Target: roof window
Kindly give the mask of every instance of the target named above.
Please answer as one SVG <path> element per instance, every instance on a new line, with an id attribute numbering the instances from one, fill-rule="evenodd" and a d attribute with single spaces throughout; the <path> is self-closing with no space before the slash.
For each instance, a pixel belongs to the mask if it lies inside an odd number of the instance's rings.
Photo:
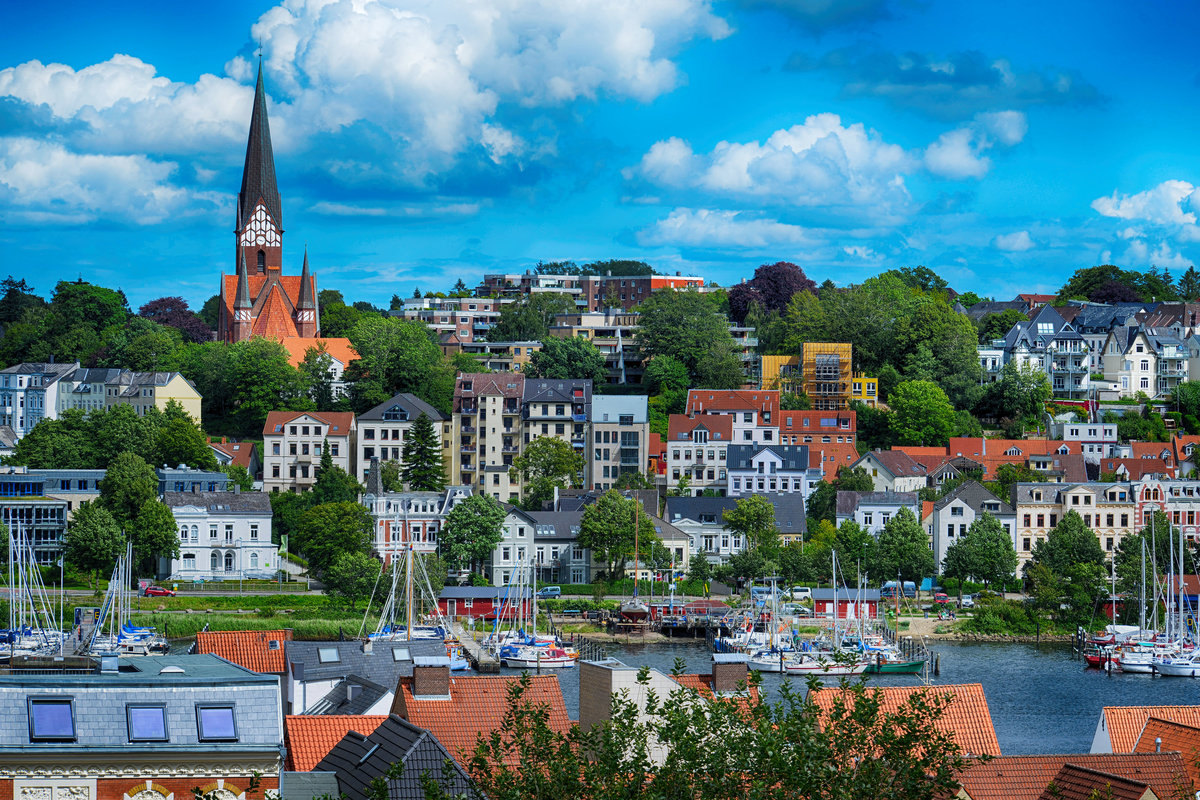
<path id="1" fill-rule="evenodd" d="M 29 735 L 31 742 L 56 741 L 76 741 L 76 735 L 73 711 L 73 698 L 53 697 L 55 698 L 29 698 L 28 705 Z"/>
<path id="2" fill-rule="evenodd" d="M 337 647 L 320 647 L 317 653 L 319 663 L 339 663 L 341 659 L 339 651 Z"/>
<path id="3" fill-rule="evenodd" d="M 131 704 L 126 706 L 128 738 L 130 742 L 151 741 L 167 741 L 168 737 L 165 706 L 161 704 L 151 705 L 141 705 Z"/>
<path id="4" fill-rule="evenodd" d="M 238 741 L 233 705 L 228 705 L 222 706 L 197 706 L 198 735 L 200 741 Z"/>

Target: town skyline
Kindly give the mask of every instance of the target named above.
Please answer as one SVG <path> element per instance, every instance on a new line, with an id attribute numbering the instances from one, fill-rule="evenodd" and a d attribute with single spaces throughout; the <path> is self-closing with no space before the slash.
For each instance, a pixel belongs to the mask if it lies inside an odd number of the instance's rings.
<path id="1" fill-rule="evenodd" d="M 324 287 L 384 306 L 391 295 L 477 284 L 486 272 L 521 272 L 541 260 L 635 259 L 730 286 L 765 262 L 792 260 L 817 282 L 852 283 L 893 267 L 927 265 L 957 289 L 1006 300 L 1019 292 L 1054 291 L 1077 269 L 1103 263 L 1184 271 L 1200 238 L 1191 204 L 1198 158 L 1184 146 L 1197 80 L 1183 59 L 1186 6 L 1150 14 L 1117 6 L 992 9 L 860 2 L 822 11 L 819 4 L 777 2 L 640 4 L 615 16 L 585 4 L 570 18 L 520 2 L 488 19 L 467 3 L 450 7 L 370 2 L 357 12 L 335 2 L 319 8 L 227 4 L 157 16 L 132 3 L 103 19 L 71 2 L 53 22 L 18 8 L 2 37 L 9 60 L 0 65 L 0 98 L 7 122 L 0 136 L 0 215 L 8 272 L 48 294 L 56 281 L 78 278 L 124 290 L 134 306 L 163 295 L 181 294 L 197 308 L 234 269 L 229 244 L 252 98 L 257 49 L 261 46 L 288 238 L 283 271 L 299 275 L 305 243 Z M 345 49 L 362 39 L 404 45 Z M 187 27 L 183 44 L 166 34 Z"/>

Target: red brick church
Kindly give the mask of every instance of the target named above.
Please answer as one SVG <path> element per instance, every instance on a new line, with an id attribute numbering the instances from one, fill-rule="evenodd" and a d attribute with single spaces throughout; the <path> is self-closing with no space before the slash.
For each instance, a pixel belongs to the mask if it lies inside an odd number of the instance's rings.
<path id="1" fill-rule="evenodd" d="M 320 332 L 320 321 L 315 277 L 310 274 L 306 251 L 300 276 L 282 275 L 283 247 L 282 203 L 277 186 L 261 65 L 258 74 L 241 186 L 237 204 L 235 275 L 221 275 L 218 339 L 225 342 L 241 341 L 256 336 L 283 341 L 296 338 L 316 340 Z"/>

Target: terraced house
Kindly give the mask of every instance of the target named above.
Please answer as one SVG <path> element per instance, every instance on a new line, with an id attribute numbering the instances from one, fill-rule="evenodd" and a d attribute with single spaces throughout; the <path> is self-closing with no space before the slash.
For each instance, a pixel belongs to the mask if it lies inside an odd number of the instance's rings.
<path id="1" fill-rule="evenodd" d="M 1085 399 L 1090 389 L 1091 358 L 1088 343 L 1052 305 L 1041 306 L 1030 320 L 1015 324 L 1005 338 L 1003 347 L 1005 363 L 1013 362 L 1019 366 L 1027 364 L 1047 374 L 1055 397 Z"/>
<path id="2" fill-rule="evenodd" d="M 1140 528 L 1137 517 L 1135 486 L 1129 483 L 1098 483 L 1021 483 L 1014 486 L 1013 494 L 1016 522 L 1015 547 L 1020 565 L 1028 561 L 1036 545 L 1043 541 L 1068 512 L 1075 511 L 1082 517 L 1085 524 L 1095 532 L 1103 549 L 1108 553 L 1113 553 L 1124 536 L 1136 533 Z"/>

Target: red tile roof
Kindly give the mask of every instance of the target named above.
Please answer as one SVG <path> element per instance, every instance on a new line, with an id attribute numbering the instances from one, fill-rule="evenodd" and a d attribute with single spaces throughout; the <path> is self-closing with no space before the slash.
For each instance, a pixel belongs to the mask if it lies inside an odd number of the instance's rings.
<path id="1" fill-rule="evenodd" d="M 301 283 L 301 275 L 285 276 L 280 275 L 276 278 L 278 282 L 272 290 L 272 296 L 280 289 L 287 299 L 278 296 L 270 298 L 260 311 L 254 327 L 254 334 L 282 340 L 286 335 L 297 336 L 295 323 L 290 312 L 299 302 Z M 222 276 L 224 288 L 223 296 L 227 319 L 231 320 L 235 318 L 233 304 L 237 296 L 237 274 Z M 250 274 L 248 286 L 251 302 L 257 304 L 258 297 L 268 279 L 267 275 Z M 310 276 L 314 297 L 318 297 L 315 276 Z M 291 331 L 282 335 L 273 335 L 267 332 L 260 332 L 260 323 L 263 331 Z M 282 310 L 282 319 L 265 318 L 280 313 Z"/>
<path id="2" fill-rule="evenodd" d="M 1195 727 L 1200 727 L 1200 706 L 1105 706 L 1102 711 L 1102 727 L 1108 731 L 1112 753 L 1132 753 L 1147 722 L 1151 717 Z"/>
<path id="3" fill-rule="evenodd" d="M 292 316 L 292 311 L 294 304 L 285 299 L 279 286 L 272 286 L 269 290 L 266 299 L 254 320 L 252 330 L 252 335 L 277 340 L 297 336 L 298 332 L 295 321 Z"/>
<path id="4" fill-rule="evenodd" d="M 255 672 L 270 674 L 281 674 L 287 671 L 284 642 L 292 640 L 292 629 L 275 630 L 202 632 L 197 633 L 197 652 L 201 654 L 214 654 Z M 276 646 L 272 649 L 271 642 L 277 642 Z"/>
<path id="5" fill-rule="evenodd" d="M 809 459 L 811 468 L 818 468 L 822 470 L 825 478 L 828 482 L 834 478 L 838 469 L 851 466 L 860 457 L 855 445 L 847 443 L 839 443 L 823 444 L 815 443 L 809 445 Z"/>
<path id="6" fill-rule="evenodd" d="M 450 680 L 450 698 L 417 698 L 413 696 L 412 678 L 401 679 L 392 710 L 416 726 L 429 730 L 450 753 L 464 761 L 473 752 L 479 736 L 489 734 L 500 727 L 507 712 L 509 686 L 519 678 L 489 676 L 453 676 Z M 566 732 L 571 724 L 556 675 L 529 676 L 529 687 L 523 699 L 538 705 L 545 705 L 549 727 L 560 732 Z"/>
<path id="7" fill-rule="evenodd" d="M 713 390 L 689 389 L 685 413 L 690 415 L 717 412 L 750 411 L 771 412 L 772 422 L 777 425 L 777 416 L 780 394 L 778 390 L 749 389 L 743 390 Z"/>
<path id="8" fill-rule="evenodd" d="M 358 360 L 359 356 L 349 339 L 324 337 L 312 338 L 293 336 L 282 339 L 281 343 L 288 353 L 289 361 L 293 367 L 299 368 L 310 348 L 317 348 L 323 344 L 327 353 L 344 367 L 353 361 Z"/>
<path id="9" fill-rule="evenodd" d="M 1200 788 L 1200 728 L 1194 727 L 1180 723 L 1151 717 L 1147 722 L 1134 749 L 1135 753 L 1178 752 L 1182 757 L 1194 790 Z"/>
<path id="10" fill-rule="evenodd" d="M 1142 800 L 1148 798 L 1159 800 L 1146 783 L 1068 763 L 1063 767 L 1043 792 L 1038 800 L 1095 800 L 1102 797 L 1108 800 Z"/>
<path id="11" fill-rule="evenodd" d="M 387 715 L 289 715 L 284 717 L 286 757 L 285 771 L 307 772 L 312 770 L 341 740 L 350 730 L 369 736 L 386 719 Z"/>
<path id="12" fill-rule="evenodd" d="M 781 433 L 794 434 L 816 433 L 825 434 L 852 434 L 856 432 L 856 412 L 851 410 L 835 411 L 791 411 L 785 410 L 780 412 L 779 419 L 779 426 Z M 822 420 L 832 420 L 835 424 L 828 426 L 822 425 Z M 848 427 L 840 427 L 843 421 L 848 421 Z"/>
<path id="13" fill-rule="evenodd" d="M 249 469 L 254 453 L 254 442 L 232 442 L 209 440 L 210 447 L 223 453 L 231 459 L 231 463 L 236 464 Z"/>
<path id="14" fill-rule="evenodd" d="M 284 434 L 283 426 L 302 417 L 307 416 L 327 426 L 327 435 L 336 437 L 347 436 L 354 422 L 355 416 L 352 412 L 308 412 L 286 411 L 270 411 L 263 428 L 263 436 Z"/>
<path id="15" fill-rule="evenodd" d="M 1180 463 L 1187 460 L 1191 460 L 1192 456 L 1188 451 L 1189 447 L 1193 450 L 1200 445 L 1200 436 L 1186 435 L 1175 435 L 1171 443 L 1176 461 Z"/>
<path id="16" fill-rule="evenodd" d="M 1000 750 L 985 697 L 982 684 L 965 684 L 930 686 L 927 690 L 938 695 L 948 693 L 953 696 L 936 724 L 939 730 L 953 735 L 959 747 L 965 754 L 1000 756 Z M 867 691 L 879 692 L 881 712 L 891 714 L 897 712 L 917 691 L 925 691 L 927 687 L 913 686 L 885 686 L 873 687 Z M 827 687 L 811 691 L 810 696 L 825 714 L 830 712 L 841 689 Z"/>
<path id="17" fill-rule="evenodd" d="M 1101 459 L 1100 466 L 1101 473 L 1120 473 L 1123 467 L 1129 481 L 1137 481 L 1146 477 L 1161 476 L 1174 477 L 1176 470 L 1174 464 L 1163 461 L 1157 458 L 1131 458 L 1109 459 Z"/>
<path id="18" fill-rule="evenodd" d="M 459 406 L 459 400 L 463 397 L 496 396 L 519 399 L 522 397 L 525 379 L 524 374 L 511 372 L 498 372 L 494 373 L 463 373 L 458 375 L 454 391 L 456 410 Z M 472 388 L 468 390 L 463 388 L 464 382 L 469 382 Z"/>
<path id="19" fill-rule="evenodd" d="M 1182 758 L 1176 753 L 1130 755 L 1098 754 L 1071 754 L 998 757 L 986 762 L 975 762 L 959 776 L 962 791 L 972 800 L 1037 800 L 1067 763 L 1124 777 L 1148 784 L 1160 798 L 1176 797 L 1176 787 L 1187 785 L 1188 781 Z"/>
<path id="20" fill-rule="evenodd" d="M 668 442 L 672 443 L 691 440 L 691 431 L 702 427 L 710 433 L 709 441 L 713 443 L 730 443 L 732 439 L 732 431 L 733 419 L 732 415 L 701 415 L 694 417 L 678 414 L 672 414 L 669 418 Z"/>
<path id="21" fill-rule="evenodd" d="M 1157 442 L 1144 442 L 1134 441 L 1130 443 L 1130 450 L 1133 458 L 1146 458 L 1161 459 L 1173 465 L 1175 456 L 1171 443 Z"/>

